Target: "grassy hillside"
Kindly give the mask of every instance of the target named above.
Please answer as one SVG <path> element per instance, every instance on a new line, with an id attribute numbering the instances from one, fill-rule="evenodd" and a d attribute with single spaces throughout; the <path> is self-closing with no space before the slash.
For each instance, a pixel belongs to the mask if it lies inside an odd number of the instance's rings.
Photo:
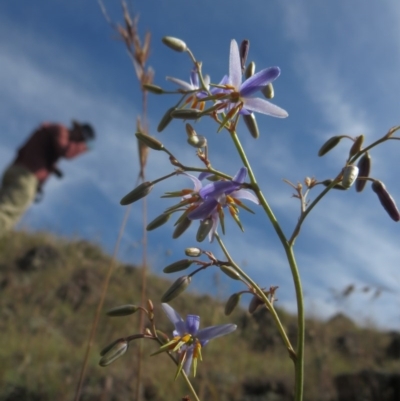
<path id="1" fill-rule="evenodd" d="M 0 239 L 0 401 L 17 401 L 73 400 L 88 337 L 110 258 L 97 246 L 85 241 L 72 241 L 55 238 L 47 234 L 31 234 L 17 232 Z M 238 330 L 234 333 L 210 343 L 203 351 L 203 361 L 199 364 L 197 377 L 192 382 L 203 400 L 290 400 L 292 388 L 292 365 L 266 310 L 261 310 L 252 316 L 243 310 L 237 310 L 228 318 L 223 315 L 224 306 L 207 296 L 197 297 L 185 294 L 170 304 L 183 316 L 189 313 L 200 314 L 202 327 L 230 322 L 238 324 Z M 337 400 L 340 395 L 337 390 L 338 375 L 362 371 L 392 373 L 400 372 L 400 351 L 396 354 L 396 333 L 384 333 L 368 329 L 361 329 L 344 316 L 338 316 L 329 322 L 307 321 L 306 400 Z M 81 400 L 122 401 L 134 400 L 137 360 L 137 344 L 133 343 L 127 353 L 108 367 L 103 368 L 98 365 L 100 350 L 115 339 L 137 333 L 138 315 L 119 318 L 112 318 L 102 315 L 91 354 Z M 183 380 L 174 381 L 175 367 L 166 355 L 147 356 L 158 348 L 155 343 L 145 341 L 143 367 L 143 400 L 179 400 L 189 392 Z M 104 310 L 127 303 L 138 303 L 140 298 L 140 271 L 136 267 L 119 264 L 114 272 L 106 298 Z M 157 326 L 169 334 L 172 328 L 159 307 L 159 298 L 170 283 L 159 277 L 151 276 L 149 280 L 149 297 L 155 305 Z M 295 334 L 295 318 L 283 313 L 282 320 L 294 342 Z"/>

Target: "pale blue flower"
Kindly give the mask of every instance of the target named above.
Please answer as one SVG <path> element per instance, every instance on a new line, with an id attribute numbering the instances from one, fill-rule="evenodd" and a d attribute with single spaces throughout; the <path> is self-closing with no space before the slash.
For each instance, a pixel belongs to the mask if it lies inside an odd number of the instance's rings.
<path id="1" fill-rule="evenodd" d="M 197 359 L 201 359 L 201 348 L 205 346 L 210 340 L 230 333 L 236 330 L 237 326 L 234 324 L 229 324 L 212 326 L 199 330 L 200 324 L 200 317 L 197 315 L 187 315 L 186 320 L 182 319 L 181 317 L 172 307 L 163 302 L 162 307 L 168 318 L 174 325 L 174 329 L 173 333 L 174 339 L 167 344 L 170 349 L 175 349 L 180 355 L 180 361 L 184 361 L 181 367 L 187 375 L 190 373 L 190 367 L 194 361 L 194 376 L 196 372 Z"/>

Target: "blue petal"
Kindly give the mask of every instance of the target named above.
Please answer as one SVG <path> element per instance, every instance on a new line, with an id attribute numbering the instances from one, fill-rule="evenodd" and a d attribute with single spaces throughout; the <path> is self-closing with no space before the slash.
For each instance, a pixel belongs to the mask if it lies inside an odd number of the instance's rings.
<path id="1" fill-rule="evenodd" d="M 237 326 L 234 324 L 226 324 L 224 325 L 212 326 L 198 331 L 198 332 L 196 336 L 200 341 L 208 341 L 215 338 L 228 334 L 236 330 Z"/>
<path id="2" fill-rule="evenodd" d="M 214 198 L 210 198 L 199 205 L 196 209 L 189 213 L 187 217 L 191 220 L 196 220 L 200 219 L 202 220 L 210 216 L 217 206 L 218 205 L 218 201 Z"/>
<path id="3" fill-rule="evenodd" d="M 242 99 L 244 104 L 244 108 L 250 111 L 257 112 L 279 118 L 284 118 L 288 116 L 288 113 L 283 109 L 271 103 L 264 99 L 258 98 L 245 98 L 247 99 Z"/>
<path id="4" fill-rule="evenodd" d="M 254 203 L 259 204 L 259 201 L 257 197 L 252 193 L 246 190 L 242 189 L 240 189 L 230 194 L 233 198 L 240 199 L 245 199 L 253 202 Z"/>
<path id="5" fill-rule="evenodd" d="M 210 197 L 217 198 L 223 194 L 224 193 L 238 189 L 238 184 L 232 181 L 219 181 L 212 183 L 208 184 L 202 188 L 199 192 L 199 194 L 201 198 L 206 199 Z"/>
<path id="6" fill-rule="evenodd" d="M 169 320 L 174 324 L 175 328 L 176 331 L 178 335 L 182 335 L 185 334 L 186 326 L 185 322 L 180 316 L 172 307 L 165 303 L 161 303 L 163 304 L 161 305 Z"/>
<path id="7" fill-rule="evenodd" d="M 245 180 L 247 176 L 247 168 L 245 167 L 241 167 L 240 169 L 233 178 L 232 181 L 234 181 L 236 183 L 242 184 Z"/>
<path id="8" fill-rule="evenodd" d="M 238 90 L 239 90 L 242 80 L 242 75 L 240 57 L 238 45 L 236 41 L 232 39 L 230 47 L 229 66 L 229 83 Z"/>
<path id="9" fill-rule="evenodd" d="M 193 357 L 193 346 L 192 346 L 188 348 L 186 352 L 186 357 L 185 361 L 183 365 L 183 369 L 187 376 L 190 374 L 190 368 L 192 363 Z"/>
<path id="10" fill-rule="evenodd" d="M 185 175 L 191 179 L 194 184 L 194 190 L 195 192 L 199 192 L 202 187 L 202 184 L 200 180 L 196 177 L 192 175 L 185 172 L 182 172 L 183 175 Z"/>
<path id="11" fill-rule="evenodd" d="M 240 90 L 240 95 L 243 97 L 247 97 L 262 89 L 265 86 L 272 82 L 280 75 L 280 71 L 279 67 L 270 67 L 259 72 L 255 74 L 249 78 L 241 85 Z"/>
<path id="12" fill-rule="evenodd" d="M 190 80 L 193 87 L 194 88 L 199 88 L 199 81 L 197 72 L 194 70 L 192 70 L 190 76 Z"/>
<path id="13" fill-rule="evenodd" d="M 200 324 L 200 317 L 197 315 L 187 315 L 186 322 L 186 332 L 194 336 L 198 331 Z"/>
<path id="14" fill-rule="evenodd" d="M 183 89 L 189 91 L 195 89 L 190 83 L 183 81 L 177 78 L 171 77 L 166 77 L 166 80 L 170 81 L 176 84 L 182 88 Z"/>

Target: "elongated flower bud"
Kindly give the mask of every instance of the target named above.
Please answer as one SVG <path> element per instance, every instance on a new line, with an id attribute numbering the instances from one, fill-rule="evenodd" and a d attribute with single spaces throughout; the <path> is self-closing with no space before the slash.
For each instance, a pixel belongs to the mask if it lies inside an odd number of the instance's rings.
<path id="1" fill-rule="evenodd" d="M 145 90 L 154 94 L 163 94 L 164 92 L 164 90 L 159 86 L 152 84 L 143 84 L 142 86 Z"/>
<path id="2" fill-rule="evenodd" d="M 146 229 L 147 231 L 151 231 L 161 226 L 167 222 L 170 219 L 171 215 L 170 213 L 163 213 L 157 217 L 147 225 Z"/>
<path id="3" fill-rule="evenodd" d="M 202 251 L 198 248 L 194 247 L 189 247 L 191 248 L 186 248 L 185 251 L 186 256 L 193 257 L 197 257 L 201 255 Z"/>
<path id="4" fill-rule="evenodd" d="M 104 353 L 102 358 L 100 359 L 99 364 L 100 366 L 104 367 L 110 364 L 123 355 L 127 351 L 128 347 L 128 342 L 124 339 L 120 339 L 115 342 L 114 342 L 112 347 L 108 349 L 106 353 Z"/>
<path id="5" fill-rule="evenodd" d="M 172 120 L 171 112 L 175 110 L 176 109 L 175 107 L 171 107 L 166 111 L 159 124 L 157 128 L 158 133 L 159 132 L 162 132 L 169 124 Z"/>
<path id="6" fill-rule="evenodd" d="M 249 63 L 244 73 L 246 79 L 250 78 L 255 73 L 256 65 L 253 61 Z"/>
<path id="7" fill-rule="evenodd" d="M 203 220 L 200 222 L 199 228 L 197 232 L 196 239 L 198 242 L 202 242 L 207 236 L 211 230 L 213 226 L 213 222 L 212 219 L 208 218 Z"/>
<path id="8" fill-rule="evenodd" d="M 261 93 L 268 99 L 272 99 L 274 96 L 274 90 L 273 85 L 274 84 L 270 83 L 269 84 L 265 86 L 261 89 Z"/>
<path id="9" fill-rule="evenodd" d="M 168 36 L 166 36 L 162 38 L 162 42 L 167 46 L 173 50 L 179 52 L 184 52 L 187 50 L 187 46 L 185 42 L 180 39 L 174 37 Z"/>
<path id="10" fill-rule="evenodd" d="M 178 223 L 173 233 L 172 238 L 175 239 L 181 236 L 190 226 L 192 222 L 192 220 L 191 220 L 186 217 L 181 221 Z"/>
<path id="11" fill-rule="evenodd" d="M 338 183 L 333 186 L 333 189 L 344 190 L 348 189 L 341 184 L 342 183 Z M 322 180 L 322 184 L 327 187 L 331 185 L 333 181 L 332 179 L 328 179 L 323 181 Z"/>
<path id="12" fill-rule="evenodd" d="M 163 271 L 165 273 L 172 273 L 184 270 L 191 266 L 193 264 L 194 260 L 188 259 L 182 259 L 171 264 L 164 268 Z"/>
<path id="13" fill-rule="evenodd" d="M 202 113 L 202 112 L 196 109 L 174 109 L 171 113 L 171 118 L 182 119 L 195 120 L 201 117 Z"/>
<path id="14" fill-rule="evenodd" d="M 127 205 L 132 203 L 146 196 L 150 193 L 154 186 L 155 185 L 151 182 L 148 181 L 141 184 L 129 193 L 122 198 L 120 202 L 121 205 Z"/>
<path id="15" fill-rule="evenodd" d="M 249 40 L 246 39 L 242 41 L 240 47 L 240 58 L 242 73 L 244 72 L 246 62 L 249 50 L 250 44 Z"/>
<path id="16" fill-rule="evenodd" d="M 358 163 L 359 172 L 358 177 L 369 177 L 370 172 L 371 168 L 371 158 L 368 152 L 367 152 L 363 154 Z M 357 178 L 355 185 L 356 191 L 360 192 L 364 189 L 367 182 L 367 180 L 365 180 Z"/>
<path id="17" fill-rule="evenodd" d="M 222 266 L 219 266 L 221 271 L 226 275 L 235 280 L 240 280 L 240 274 L 234 270 L 231 266 L 224 265 L 220 265 Z"/>
<path id="18" fill-rule="evenodd" d="M 187 140 L 188 143 L 192 146 L 196 148 L 202 148 L 206 146 L 207 146 L 207 140 L 204 136 L 200 135 L 195 135 L 197 136 L 190 136 Z"/>
<path id="19" fill-rule="evenodd" d="M 375 180 L 371 186 L 372 190 L 376 193 L 383 207 L 392 219 L 397 222 L 400 220 L 400 214 L 395 202 L 387 190 L 384 184 L 380 180 Z"/>
<path id="20" fill-rule="evenodd" d="M 349 156 L 351 157 L 355 155 L 361 150 L 364 139 L 364 135 L 361 135 L 357 137 L 351 148 L 349 152 Z"/>
<path id="21" fill-rule="evenodd" d="M 160 141 L 153 137 L 142 133 L 140 132 L 135 133 L 136 138 L 152 149 L 155 150 L 159 151 L 164 149 L 164 146 Z"/>
<path id="22" fill-rule="evenodd" d="M 233 293 L 229 298 L 225 306 L 225 308 L 224 312 L 226 316 L 229 316 L 233 311 L 239 303 L 241 298 L 241 294 L 239 293 Z"/>
<path id="23" fill-rule="evenodd" d="M 247 128 L 252 136 L 253 138 L 257 139 L 259 136 L 259 131 L 257 123 L 256 118 L 252 112 L 251 114 L 245 115 L 242 116 Z"/>
<path id="24" fill-rule="evenodd" d="M 351 187 L 355 181 L 358 175 L 359 170 L 357 166 L 351 165 L 347 165 L 343 170 L 343 174 L 342 183 L 343 187 L 347 189 Z"/>
<path id="25" fill-rule="evenodd" d="M 138 306 L 131 304 L 127 304 L 129 305 L 124 305 L 116 307 L 111 309 L 106 312 L 107 315 L 113 317 L 117 317 L 130 315 L 136 313 L 139 308 Z"/>
<path id="26" fill-rule="evenodd" d="M 172 285 L 164 294 L 161 299 L 161 302 L 166 303 L 167 303 L 174 299 L 178 296 L 183 292 L 184 292 L 189 285 L 191 281 L 191 276 L 183 276 L 179 278 L 172 284 Z"/>
<path id="27" fill-rule="evenodd" d="M 318 156 L 322 156 L 329 152 L 332 149 L 339 143 L 342 138 L 342 136 L 334 136 L 330 138 L 323 144 L 318 153 Z"/>
<path id="28" fill-rule="evenodd" d="M 249 313 L 252 314 L 254 313 L 259 306 L 263 305 L 263 301 L 256 295 L 253 295 L 253 296 L 249 304 L 248 309 Z"/>

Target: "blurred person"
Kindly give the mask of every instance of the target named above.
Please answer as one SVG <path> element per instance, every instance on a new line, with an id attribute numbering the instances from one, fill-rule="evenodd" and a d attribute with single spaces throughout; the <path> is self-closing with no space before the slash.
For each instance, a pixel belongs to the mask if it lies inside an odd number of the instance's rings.
<path id="1" fill-rule="evenodd" d="M 28 208 L 35 201 L 40 201 L 43 195 L 43 185 L 52 173 L 59 178 L 63 178 L 63 173 L 55 166 L 60 158 L 70 159 L 86 152 L 90 149 L 95 137 L 95 131 L 89 123 L 82 123 L 72 120 L 72 125 L 70 129 L 63 125 L 54 123 L 43 123 L 33 133 L 22 147 L 18 149 L 16 157 L 12 163 L 5 171 L 2 178 L 0 193 L 0 236 L 12 229 Z"/>

